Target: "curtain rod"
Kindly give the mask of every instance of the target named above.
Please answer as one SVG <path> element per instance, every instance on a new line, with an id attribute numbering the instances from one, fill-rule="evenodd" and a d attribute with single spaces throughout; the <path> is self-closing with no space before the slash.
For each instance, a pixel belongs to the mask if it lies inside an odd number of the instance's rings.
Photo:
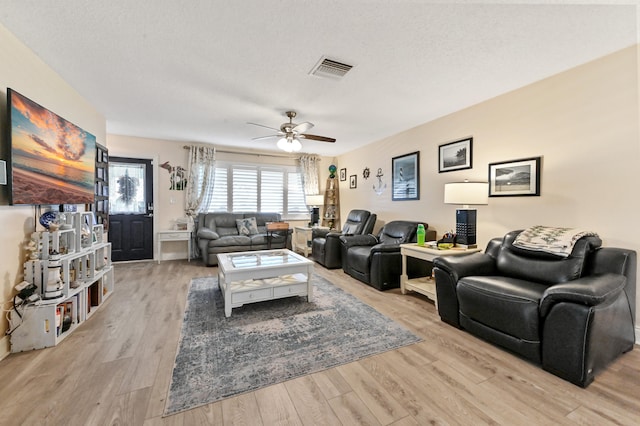
<path id="1" fill-rule="evenodd" d="M 215 147 L 215 151 L 221 153 L 225 153 L 245 155 L 251 155 L 260 157 L 262 156 L 271 157 L 284 158 L 295 159 L 299 159 L 299 156 L 295 156 L 283 154 L 256 153 L 237 151 L 224 150 L 216 148 Z M 185 145 L 182 149 L 190 149 L 190 146 Z"/>

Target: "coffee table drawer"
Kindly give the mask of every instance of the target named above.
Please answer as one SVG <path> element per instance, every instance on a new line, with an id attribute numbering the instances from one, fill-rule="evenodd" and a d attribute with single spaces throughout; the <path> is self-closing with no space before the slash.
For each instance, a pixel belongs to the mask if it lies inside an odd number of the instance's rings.
<path id="1" fill-rule="evenodd" d="M 293 296 L 298 295 L 307 295 L 307 283 L 300 283 L 298 284 L 288 285 L 284 286 L 280 286 L 274 287 L 274 297 L 277 298 L 281 297 L 285 297 L 289 295 Z"/>
<path id="2" fill-rule="evenodd" d="M 231 302 L 233 305 L 238 304 L 248 303 L 256 301 L 269 299 L 272 298 L 272 288 L 264 288 L 243 292 L 231 293 Z"/>

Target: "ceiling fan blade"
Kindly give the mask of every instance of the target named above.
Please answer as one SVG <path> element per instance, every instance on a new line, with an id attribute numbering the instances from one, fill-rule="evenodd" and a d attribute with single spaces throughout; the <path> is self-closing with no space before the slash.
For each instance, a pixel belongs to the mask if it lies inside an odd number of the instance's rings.
<path id="1" fill-rule="evenodd" d="M 305 132 L 309 130 L 313 127 L 314 127 L 314 124 L 309 122 L 304 122 L 299 124 L 298 124 L 293 127 L 292 131 L 300 134 Z"/>
<path id="2" fill-rule="evenodd" d="M 286 135 L 283 134 L 285 133 L 280 133 L 278 134 L 265 136 L 252 138 L 251 140 L 264 140 L 268 139 L 281 138 Z"/>
<path id="3" fill-rule="evenodd" d="M 276 128 L 260 124 L 249 122 L 246 123 L 252 125 L 253 125 L 269 129 L 273 130 L 277 132 L 281 132 L 282 131 L 278 128 Z"/>
<path id="4" fill-rule="evenodd" d="M 336 142 L 336 139 L 322 136 L 307 134 L 301 134 L 300 137 L 310 140 L 312 140 L 324 142 L 328 142 L 332 143 Z"/>

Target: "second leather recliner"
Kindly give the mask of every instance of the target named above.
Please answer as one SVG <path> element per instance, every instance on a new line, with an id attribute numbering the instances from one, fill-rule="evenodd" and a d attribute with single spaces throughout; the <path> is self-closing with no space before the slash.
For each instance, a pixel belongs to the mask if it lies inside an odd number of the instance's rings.
<path id="1" fill-rule="evenodd" d="M 349 214 L 341 232 L 318 229 L 313 229 L 312 246 L 312 258 L 317 262 L 329 269 L 333 269 L 342 267 L 342 253 L 340 237 L 344 235 L 355 235 L 368 234 L 372 232 L 377 218 L 377 214 L 372 214 L 366 210 L 352 210 Z"/>
<path id="2" fill-rule="evenodd" d="M 385 290 L 399 287 L 402 270 L 402 258 L 400 250 L 400 244 L 416 242 L 416 232 L 419 222 L 407 221 L 393 221 L 384 225 L 377 235 L 344 236 L 340 237 L 343 252 L 342 256 L 344 272 L 361 281 L 379 290 Z M 427 274 L 425 262 L 420 261 L 414 262 L 408 262 L 408 276 L 423 276 Z M 428 240 L 435 240 L 435 231 L 428 229 L 428 225 L 424 223 Z"/>

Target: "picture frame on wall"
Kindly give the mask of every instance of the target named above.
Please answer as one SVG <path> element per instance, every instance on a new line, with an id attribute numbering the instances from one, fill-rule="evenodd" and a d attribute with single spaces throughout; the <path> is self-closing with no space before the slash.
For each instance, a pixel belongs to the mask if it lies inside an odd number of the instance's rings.
<path id="1" fill-rule="evenodd" d="M 438 156 L 439 160 L 439 173 L 468 169 L 472 168 L 472 159 L 473 137 L 467 138 L 448 143 L 439 146 L 439 152 Z"/>
<path id="2" fill-rule="evenodd" d="M 350 189 L 354 189 L 357 188 L 357 175 L 351 175 L 350 178 Z"/>
<path id="3" fill-rule="evenodd" d="M 541 157 L 531 157 L 522 159 L 492 163 L 489 164 L 489 197 L 518 196 L 540 196 L 541 168 Z"/>
<path id="4" fill-rule="evenodd" d="M 419 151 L 392 158 L 392 201 L 420 200 L 420 195 L 419 186 L 420 182 L 419 167 Z"/>
<path id="5" fill-rule="evenodd" d="M 346 181 L 347 179 L 347 170 L 346 168 L 342 168 L 341 170 L 340 168 L 340 181 Z"/>

